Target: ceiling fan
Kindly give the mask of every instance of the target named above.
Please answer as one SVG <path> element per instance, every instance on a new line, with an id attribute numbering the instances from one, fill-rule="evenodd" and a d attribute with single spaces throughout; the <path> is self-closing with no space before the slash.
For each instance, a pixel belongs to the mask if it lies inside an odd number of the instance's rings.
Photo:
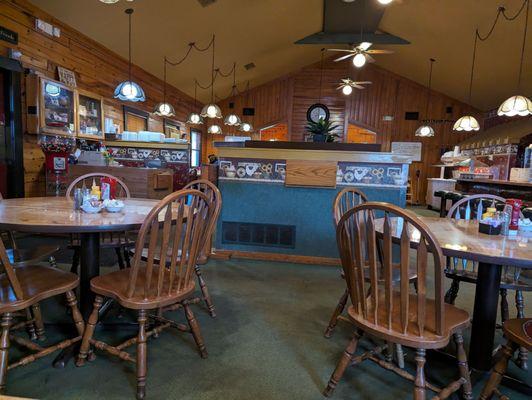
<path id="1" fill-rule="evenodd" d="M 345 52 L 350 53 L 333 60 L 337 62 L 353 57 L 353 62 L 354 66 L 359 68 L 365 65 L 366 62 L 375 62 L 375 60 L 370 54 L 393 54 L 393 51 L 389 50 L 370 49 L 373 43 L 366 42 L 362 42 L 357 46 L 350 50 L 346 49 L 326 49 L 329 51 Z"/>
<path id="2" fill-rule="evenodd" d="M 100 0 L 100 2 L 107 4 L 113 4 L 118 2 L 120 0 Z M 127 0 L 125 1 L 131 2 L 134 0 Z"/>
<path id="3" fill-rule="evenodd" d="M 342 78 L 340 86 L 336 89 L 338 90 L 342 90 L 343 94 L 345 95 L 349 95 L 353 92 L 353 88 L 361 90 L 365 89 L 364 85 L 368 85 L 373 83 L 370 81 L 354 81 L 348 78 L 347 79 L 343 79 Z"/>

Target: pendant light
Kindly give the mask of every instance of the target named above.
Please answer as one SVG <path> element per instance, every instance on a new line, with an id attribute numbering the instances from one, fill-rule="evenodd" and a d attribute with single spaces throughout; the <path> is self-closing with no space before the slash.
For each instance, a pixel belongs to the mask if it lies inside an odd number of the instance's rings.
<path id="1" fill-rule="evenodd" d="M 215 70 L 215 38 L 213 38 L 212 49 L 212 55 L 211 86 L 211 103 L 204 106 L 200 114 L 203 117 L 214 119 L 221 119 L 222 115 L 220 107 L 214 103 L 214 92 Z"/>
<path id="2" fill-rule="evenodd" d="M 422 124 L 415 132 L 415 136 L 420 137 L 434 137 L 435 133 L 434 129 L 428 124 Z M 425 113 L 425 117 L 427 120 L 428 114 L 431 95 L 432 72 L 435 59 L 431 58 L 430 61 L 430 66 L 428 86 L 428 93 Z"/>
<path id="3" fill-rule="evenodd" d="M 132 81 L 131 77 L 131 68 L 132 64 L 131 57 L 131 43 L 132 19 L 133 9 L 130 8 L 125 10 L 125 12 L 129 18 L 129 53 L 128 76 L 128 80 L 120 83 L 116 88 L 114 94 L 114 98 L 124 101 L 139 102 L 144 102 L 146 98 L 143 89 L 136 83 Z"/>
<path id="4" fill-rule="evenodd" d="M 175 116 L 175 109 L 171 104 L 166 101 L 167 69 L 167 60 L 165 55 L 164 60 L 164 75 L 163 98 L 163 102 L 157 104 L 155 108 L 154 113 L 159 116 L 166 117 L 170 117 Z"/>
<path id="5" fill-rule="evenodd" d="M 187 119 L 187 124 L 197 125 L 202 124 L 203 124 L 204 121 L 202 117 L 197 113 L 193 111 L 194 112 L 190 113 Z M 196 79 L 195 81 L 194 104 L 194 109 L 196 109 L 197 99 L 197 88 L 198 84 Z"/>
<path id="6" fill-rule="evenodd" d="M 224 122 L 225 125 L 232 126 L 240 126 L 241 122 L 241 120 L 239 116 L 234 113 L 230 113 L 225 119 Z M 236 63 L 234 63 L 233 68 L 233 83 L 230 100 L 234 100 L 235 96 L 237 92 L 236 79 Z"/>
<path id="7" fill-rule="evenodd" d="M 514 95 L 503 102 L 500 106 L 497 113 L 500 116 L 506 116 L 510 117 L 517 116 L 525 116 L 532 115 L 532 101 L 524 95 Z M 529 10 L 530 6 L 530 0 L 525 0 L 526 4 L 525 19 L 524 33 L 522 45 L 518 82 L 518 90 L 521 89 L 523 65 L 527 34 Z"/>
<path id="8" fill-rule="evenodd" d="M 241 132 L 248 133 L 252 133 L 253 131 L 253 126 L 251 123 L 242 121 L 242 122 L 239 127 L 239 129 Z M 246 88 L 246 105 L 248 105 L 249 101 L 249 93 L 250 87 L 250 83 L 248 80 Z"/>
<path id="9" fill-rule="evenodd" d="M 216 124 L 211 124 L 208 129 L 208 133 L 214 135 L 223 135 L 222 130 L 220 126 Z"/>

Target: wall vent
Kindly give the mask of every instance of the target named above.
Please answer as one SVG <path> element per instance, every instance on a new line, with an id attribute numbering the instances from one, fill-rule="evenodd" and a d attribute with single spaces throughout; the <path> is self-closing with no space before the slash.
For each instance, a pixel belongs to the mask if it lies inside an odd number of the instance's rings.
<path id="1" fill-rule="evenodd" d="M 211 5 L 217 1 L 218 0 L 198 0 L 198 1 L 202 7 L 206 7 L 210 5 Z"/>
<path id="2" fill-rule="evenodd" d="M 419 112 L 405 112 L 405 120 L 419 120 Z"/>
<path id="3" fill-rule="evenodd" d="M 296 227 L 292 225 L 261 224 L 255 223 L 233 222 L 222 221 L 222 243 L 227 244 L 234 244 L 254 246 L 260 246 L 284 248 L 295 248 L 295 242 Z"/>
<path id="4" fill-rule="evenodd" d="M 244 66 L 245 69 L 248 70 L 254 69 L 257 66 L 252 62 L 249 63 L 245 65 Z"/>

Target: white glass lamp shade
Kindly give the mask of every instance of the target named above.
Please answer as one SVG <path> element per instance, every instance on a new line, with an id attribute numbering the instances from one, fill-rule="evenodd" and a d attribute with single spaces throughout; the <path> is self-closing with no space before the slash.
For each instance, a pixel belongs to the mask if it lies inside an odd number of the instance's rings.
<path id="1" fill-rule="evenodd" d="M 132 81 L 124 81 L 117 86 L 114 93 L 114 98 L 124 101 L 139 102 L 143 102 L 146 100 L 144 91 L 138 84 Z"/>
<path id="2" fill-rule="evenodd" d="M 214 119 L 215 118 L 222 118 L 222 116 L 221 109 L 215 104 L 207 104 L 202 110 L 200 114 L 203 117 Z"/>
<path id="3" fill-rule="evenodd" d="M 517 95 L 509 98 L 502 103 L 498 110 L 497 114 L 500 116 L 510 116 L 508 117 L 517 116 L 526 116 L 532 114 L 532 101 L 526 97 L 521 95 Z"/>
<path id="4" fill-rule="evenodd" d="M 249 133 L 253 131 L 253 127 L 250 123 L 244 122 L 240 125 L 240 131 L 244 132 Z"/>
<path id="5" fill-rule="evenodd" d="M 361 53 L 357 53 L 353 58 L 353 65 L 358 68 L 359 68 L 363 67 L 366 63 L 366 59 L 365 55 Z"/>
<path id="6" fill-rule="evenodd" d="M 229 114 L 225 119 L 224 124 L 230 126 L 239 126 L 241 123 L 241 119 L 235 114 Z"/>
<path id="7" fill-rule="evenodd" d="M 120 0 L 100 0 L 100 2 L 107 4 L 113 4 L 118 2 Z"/>
<path id="8" fill-rule="evenodd" d="M 417 130 L 416 129 L 415 136 L 420 137 L 433 137 L 435 134 L 434 130 L 431 126 L 427 125 L 422 125 Z"/>
<path id="9" fill-rule="evenodd" d="M 353 88 L 349 85 L 344 85 L 342 89 L 342 93 L 347 96 L 353 93 Z"/>
<path id="10" fill-rule="evenodd" d="M 220 126 L 215 124 L 214 124 L 210 126 L 209 125 L 208 132 L 209 134 L 218 135 L 222 134 L 222 130 Z"/>
<path id="11" fill-rule="evenodd" d="M 175 111 L 174 107 L 170 104 L 166 102 L 163 102 L 156 105 L 154 112 L 156 115 L 166 117 L 170 117 L 175 115 Z"/>
<path id="12" fill-rule="evenodd" d="M 384 5 L 388 5 L 388 4 L 392 3 L 393 0 L 378 0 L 379 3 Z"/>
<path id="13" fill-rule="evenodd" d="M 190 124 L 196 125 L 201 124 L 203 124 L 203 119 L 198 113 L 194 113 L 194 112 L 188 116 L 187 123 Z"/>
<path id="14" fill-rule="evenodd" d="M 463 116 L 456 121 L 453 127 L 454 132 L 455 131 L 464 131 L 468 132 L 473 131 L 479 131 L 480 127 L 479 123 L 475 117 L 471 116 Z"/>

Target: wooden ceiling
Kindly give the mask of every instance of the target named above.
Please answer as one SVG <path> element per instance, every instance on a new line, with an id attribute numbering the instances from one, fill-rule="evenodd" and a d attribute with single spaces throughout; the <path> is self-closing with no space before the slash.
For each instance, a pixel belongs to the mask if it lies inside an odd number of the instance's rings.
<path id="1" fill-rule="evenodd" d="M 188 43 L 194 41 L 200 46 L 207 44 L 212 34 L 216 34 L 216 65 L 224 71 L 229 71 L 236 60 L 238 66 L 237 79 L 242 90 L 247 79 L 256 86 L 299 69 L 320 59 L 320 45 L 294 45 L 295 41 L 322 29 L 323 0 L 218 0 L 210 6 L 202 7 L 198 0 L 136 0 L 132 3 L 121 0 L 113 5 L 106 5 L 97 0 L 74 1 L 70 0 L 30 0 L 34 4 L 121 55 L 127 58 L 127 19 L 123 11 L 129 6 L 134 5 L 133 30 L 134 34 L 133 63 L 162 78 L 164 55 L 174 60 L 180 59 L 187 51 Z M 381 29 L 410 41 L 410 46 L 378 46 L 394 49 L 396 54 L 377 56 L 378 64 L 389 70 L 423 84 L 427 81 L 429 58 L 433 56 L 437 61 L 434 69 L 433 88 L 457 99 L 467 102 L 467 98 L 474 30 L 478 26 L 483 34 L 490 27 L 501 0 L 402 0 L 398 4 L 389 6 L 380 24 Z M 483 110 L 490 110 L 517 91 L 517 77 L 525 14 L 513 23 L 501 20 L 490 40 L 479 45 L 473 92 L 472 105 Z M 179 66 L 168 70 L 168 82 L 194 96 L 194 77 L 206 86 L 210 81 L 211 54 L 193 52 L 189 59 Z M 529 33 L 526 49 L 523 82 L 520 92 L 528 96 L 532 95 L 532 32 Z M 232 78 L 219 78 L 214 89 L 218 98 L 227 98 L 231 92 Z M 503 0 L 510 14 L 514 14 L 523 0 Z M 210 92 L 199 90 L 198 97 L 206 102 L 210 98 Z M 257 67 L 247 72 L 243 66 L 252 61 Z"/>

